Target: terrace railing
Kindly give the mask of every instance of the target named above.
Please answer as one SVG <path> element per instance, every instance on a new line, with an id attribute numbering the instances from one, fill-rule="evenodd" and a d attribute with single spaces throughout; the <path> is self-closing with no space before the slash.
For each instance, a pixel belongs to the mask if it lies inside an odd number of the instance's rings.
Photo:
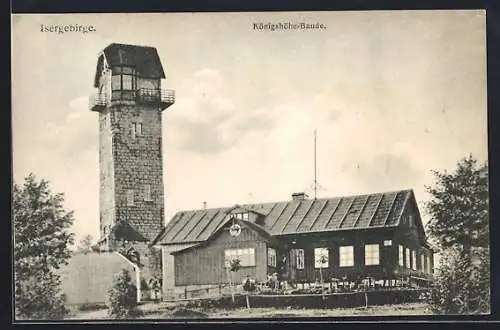
<path id="1" fill-rule="evenodd" d="M 104 94 L 102 93 L 98 93 L 91 95 L 89 98 L 89 109 L 92 111 L 99 111 L 106 106 L 106 99 Z"/>
<path id="2" fill-rule="evenodd" d="M 136 95 L 136 102 L 141 103 L 158 105 L 162 110 L 167 108 L 171 105 L 175 103 L 175 91 L 170 89 L 165 90 L 141 88 L 137 90 Z"/>
<path id="3" fill-rule="evenodd" d="M 165 90 L 141 88 L 136 90 L 116 90 L 111 92 L 111 102 L 128 101 L 136 102 L 138 104 L 146 104 L 156 106 L 163 110 L 175 103 L 175 91 L 170 89 Z M 99 111 L 106 107 L 107 103 L 106 95 L 103 93 L 97 93 L 89 97 L 89 108 L 93 111 Z"/>

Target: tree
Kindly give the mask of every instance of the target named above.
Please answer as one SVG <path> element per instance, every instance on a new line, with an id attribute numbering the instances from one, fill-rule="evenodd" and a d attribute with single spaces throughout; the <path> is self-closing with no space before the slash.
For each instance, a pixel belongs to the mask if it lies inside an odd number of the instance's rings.
<path id="1" fill-rule="evenodd" d="M 53 194 L 49 188 L 48 181 L 42 180 L 38 183 L 33 173 L 26 177 L 23 185 L 14 184 L 13 191 L 14 252 L 15 309 L 16 318 L 27 319 L 54 319 L 63 317 L 66 311 L 64 307 L 64 297 L 60 289 L 60 278 L 56 271 L 69 260 L 71 254 L 69 247 L 73 242 L 73 234 L 68 230 L 74 221 L 73 212 L 66 211 L 63 207 L 64 194 Z"/>
<path id="2" fill-rule="evenodd" d="M 428 224 L 430 238 L 436 243 L 438 251 L 442 254 L 441 264 L 436 274 L 436 284 L 431 296 L 431 304 L 435 311 L 446 313 L 460 313 L 483 312 L 486 304 L 485 299 L 489 301 L 489 228 L 487 163 L 481 164 L 470 155 L 458 161 L 456 170 L 452 173 L 433 171 L 436 181 L 434 187 L 425 187 L 431 196 L 426 208 L 431 218 Z"/>
<path id="3" fill-rule="evenodd" d="M 474 247 L 488 248 L 489 244 L 488 185 L 487 173 L 488 169 L 487 164 L 480 165 L 471 155 L 458 161 L 456 172 L 451 173 L 432 171 L 436 179 L 435 187 L 425 187 L 432 198 L 427 204 L 427 210 L 431 217 L 428 227 L 430 236 L 435 239 L 439 249 L 447 249 L 458 245 L 466 253 L 470 253 Z"/>
<path id="4" fill-rule="evenodd" d="M 136 286 L 132 284 L 129 272 L 124 268 L 116 277 L 111 288 L 108 293 L 108 299 L 107 303 L 109 316 L 116 318 L 132 318 L 138 315 L 136 291 Z"/>
<path id="5" fill-rule="evenodd" d="M 91 235 L 87 235 L 82 239 L 80 240 L 79 245 L 77 249 L 77 252 L 85 254 L 89 253 L 93 251 L 93 238 Z"/>

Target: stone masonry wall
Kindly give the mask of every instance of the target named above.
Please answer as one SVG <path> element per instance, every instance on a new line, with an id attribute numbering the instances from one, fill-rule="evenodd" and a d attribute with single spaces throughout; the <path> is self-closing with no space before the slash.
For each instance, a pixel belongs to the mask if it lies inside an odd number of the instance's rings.
<path id="1" fill-rule="evenodd" d="M 110 120 L 110 112 L 105 108 L 99 115 L 99 150 L 100 172 L 100 191 L 99 195 L 100 225 L 100 236 L 101 238 L 105 236 L 105 230 L 109 230 L 115 217 L 114 206 L 114 175 L 112 153 L 112 138 Z"/>
<path id="2" fill-rule="evenodd" d="M 116 212 L 116 221 L 127 221 L 130 225 L 147 239 L 152 240 L 159 232 L 163 225 L 164 200 L 161 137 L 161 112 L 155 108 L 133 104 L 128 105 L 116 105 L 111 108 L 111 121 L 113 129 L 118 134 L 114 134 L 112 142 L 114 174 L 114 193 Z M 132 125 L 135 123 L 142 123 L 142 135 L 133 135 Z M 133 190 L 133 205 L 128 205 L 127 196 Z M 149 184 L 151 201 L 145 199 L 146 188 Z"/>

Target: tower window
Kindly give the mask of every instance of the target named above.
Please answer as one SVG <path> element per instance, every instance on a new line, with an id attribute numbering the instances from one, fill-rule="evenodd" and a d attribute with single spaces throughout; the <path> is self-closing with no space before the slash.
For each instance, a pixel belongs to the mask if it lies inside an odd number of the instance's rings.
<path id="1" fill-rule="evenodd" d="M 113 67 L 112 72 L 111 80 L 112 98 L 114 100 L 135 100 L 136 80 L 136 76 L 135 69 L 131 67 L 123 66 L 116 66 L 118 67 Z"/>
<path id="2" fill-rule="evenodd" d="M 128 190 L 127 191 L 127 206 L 134 206 L 134 190 L 130 189 Z"/>
<path id="3" fill-rule="evenodd" d="M 131 124 L 131 133 L 133 138 L 138 137 L 143 135 L 143 127 L 142 123 L 139 122 L 135 122 Z"/>
<path id="4" fill-rule="evenodd" d="M 113 91 L 120 90 L 135 90 L 136 86 L 136 80 L 135 69 L 131 67 L 122 66 L 118 66 L 113 68 L 112 73 L 112 78 L 111 83 Z"/>
<path id="5" fill-rule="evenodd" d="M 410 249 L 406 248 L 406 266 L 407 268 L 411 268 L 410 255 Z"/>
<path id="6" fill-rule="evenodd" d="M 151 186 L 148 184 L 144 186 L 144 201 L 152 201 L 151 194 Z"/>
<path id="7" fill-rule="evenodd" d="M 413 250 L 412 253 L 412 268 L 413 270 L 417 270 L 417 255 L 415 250 Z"/>

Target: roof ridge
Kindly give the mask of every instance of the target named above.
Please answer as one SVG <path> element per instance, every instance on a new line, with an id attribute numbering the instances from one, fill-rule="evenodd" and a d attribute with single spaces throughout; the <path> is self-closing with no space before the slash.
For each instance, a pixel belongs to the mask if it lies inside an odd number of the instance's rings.
<path id="1" fill-rule="evenodd" d="M 294 201 L 290 199 L 288 200 L 284 200 L 271 202 L 249 203 L 236 203 L 231 206 L 212 207 L 205 209 L 201 208 L 193 209 L 186 209 L 176 212 L 176 214 L 180 212 L 202 211 L 228 209 L 234 208 L 236 206 L 244 208 L 248 208 L 253 206 L 272 205 L 270 204 L 287 203 Z M 367 196 L 388 194 L 402 192 L 406 192 L 413 191 L 412 187 L 411 188 L 403 189 L 383 191 L 379 192 L 360 194 L 340 195 L 336 196 L 328 197 L 317 198 L 316 200 L 320 201 L 336 199 L 343 198 L 348 198 L 363 197 Z M 306 199 L 309 200 L 315 200 L 313 199 Z"/>
<path id="2" fill-rule="evenodd" d="M 110 47 L 111 46 L 125 46 L 129 47 L 146 48 L 156 49 L 154 50 L 158 49 L 157 48 L 153 46 L 142 45 L 132 44 L 121 43 L 117 42 L 112 42 L 114 43 L 110 43 L 106 48 Z"/>

